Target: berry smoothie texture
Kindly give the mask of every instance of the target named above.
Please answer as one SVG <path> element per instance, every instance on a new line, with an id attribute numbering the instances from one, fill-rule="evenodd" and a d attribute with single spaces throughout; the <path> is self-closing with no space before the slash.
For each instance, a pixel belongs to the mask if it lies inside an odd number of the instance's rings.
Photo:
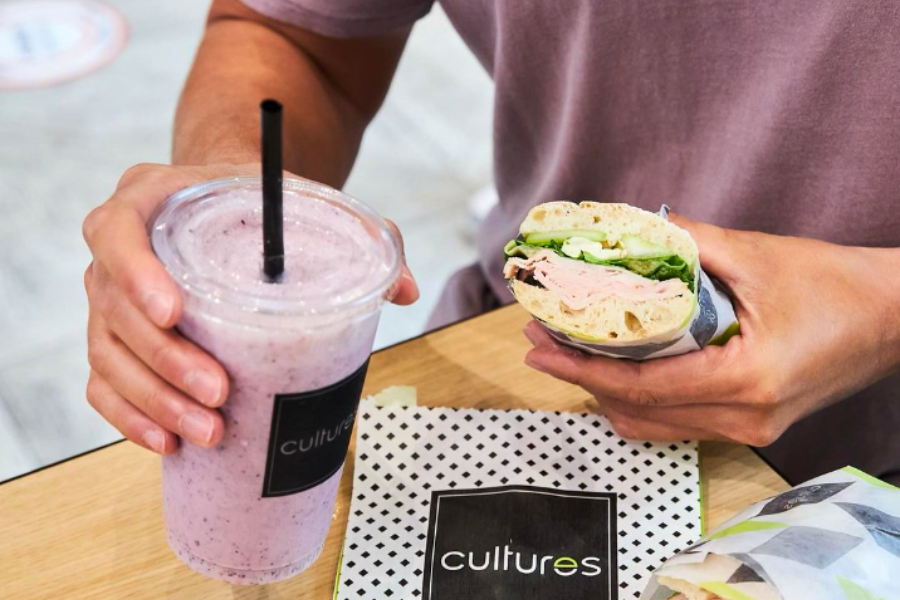
<path id="1" fill-rule="evenodd" d="M 204 449 L 183 441 L 178 452 L 163 459 L 164 508 L 170 545 L 179 558 L 194 569 L 212 577 L 235 583 L 269 583 L 301 572 L 318 558 L 328 532 L 342 468 L 312 489 L 276 497 L 263 497 L 275 394 L 295 394 L 320 389 L 345 379 L 365 364 L 372 347 L 385 288 L 396 275 L 396 248 L 386 247 L 366 221 L 347 208 L 303 193 L 284 191 L 285 274 L 277 283 L 267 282 L 262 272 L 261 200 L 258 190 L 239 189 L 220 192 L 185 205 L 158 220 L 153 233 L 154 245 L 164 262 L 178 263 L 170 271 L 184 290 L 185 312 L 177 327 L 182 334 L 216 357 L 230 375 L 230 394 L 221 410 L 225 423 L 224 439 L 216 448 Z"/>

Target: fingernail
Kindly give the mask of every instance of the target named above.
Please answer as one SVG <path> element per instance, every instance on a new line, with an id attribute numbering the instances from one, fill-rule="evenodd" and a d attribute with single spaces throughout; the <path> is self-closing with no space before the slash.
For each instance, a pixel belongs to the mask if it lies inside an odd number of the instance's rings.
<path id="1" fill-rule="evenodd" d="M 182 416 L 179 421 L 179 426 L 182 433 L 189 439 L 200 445 L 208 445 L 213 435 L 213 421 L 207 414 L 200 412 L 191 412 Z"/>
<path id="2" fill-rule="evenodd" d="M 143 434 L 142 439 L 145 444 L 153 451 L 159 454 L 164 454 L 166 449 L 166 436 L 161 432 L 157 430 L 148 430 Z"/>
<path id="3" fill-rule="evenodd" d="M 415 290 L 418 296 L 419 290 L 418 285 L 416 281 L 408 267 L 404 266 L 402 276 Z"/>
<path id="4" fill-rule="evenodd" d="M 154 291 L 147 294 L 144 298 L 144 303 L 147 313 L 151 320 L 159 326 L 166 326 L 169 322 L 173 309 L 174 304 L 169 295 L 161 292 Z"/>
<path id="5" fill-rule="evenodd" d="M 211 406 L 216 406 L 219 402 L 222 389 L 222 384 L 219 377 L 207 371 L 201 370 L 195 370 L 188 373 L 185 379 L 186 386 L 190 392 L 196 399 L 205 404 Z"/>

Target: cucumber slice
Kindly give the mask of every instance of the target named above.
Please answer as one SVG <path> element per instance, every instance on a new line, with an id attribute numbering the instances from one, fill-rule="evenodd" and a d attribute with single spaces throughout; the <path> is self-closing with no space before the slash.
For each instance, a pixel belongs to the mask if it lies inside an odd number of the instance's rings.
<path id="1" fill-rule="evenodd" d="M 673 252 L 664 246 L 650 242 L 637 236 L 629 234 L 624 234 L 620 241 L 621 248 L 624 249 L 628 258 L 663 258 L 673 256 Z"/>
<path id="2" fill-rule="evenodd" d="M 591 241 L 598 242 L 604 241 L 607 237 L 605 232 L 593 230 L 559 230 L 555 231 L 537 232 L 525 235 L 525 241 L 528 245 L 539 246 L 549 246 L 554 243 L 561 244 L 565 243 L 570 237 L 580 237 Z"/>
<path id="3" fill-rule="evenodd" d="M 586 262 L 594 264 L 611 264 L 621 260 L 624 255 L 624 251 L 619 249 L 604 249 L 596 252 L 585 249 L 582 257 Z"/>
<path id="4" fill-rule="evenodd" d="M 582 258 L 589 262 L 598 262 L 622 258 L 626 254 L 622 249 L 607 249 L 599 242 L 576 236 L 570 238 L 564 243 L 560 249 L 563 255 L 575 259 Z"/>
<path id="5" fill-rule="evenodd" d="M 514 257 L 529 258 L 541 250 L 541 248 L 524 245 L 516 240 L 511 240 L 504 248 L 504 256 L 508 258 Z"/>

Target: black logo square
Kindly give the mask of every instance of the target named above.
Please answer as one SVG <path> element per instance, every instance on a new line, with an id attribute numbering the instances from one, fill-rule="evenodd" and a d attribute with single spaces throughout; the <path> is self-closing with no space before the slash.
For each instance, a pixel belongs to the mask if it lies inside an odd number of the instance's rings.
<path id="1" fill-rule="evenodd" d="M 262 497 L 274 497 L 298 493 L 320 485 L 340 469 L 345 460 L 368 365 L 368 360 L 359 369 L 344 379 L 325 388 L 301 393 L 275 395 Z"/>
<path id="2" fill-rule="evenodd" d="M 504 487 L 433 492 L 422 591 L 424 600 L 545 600 L 550 597 L 569 600 L 618 600 L 617 561 L 616 494 L 579 492 L 523 486 Z"/>

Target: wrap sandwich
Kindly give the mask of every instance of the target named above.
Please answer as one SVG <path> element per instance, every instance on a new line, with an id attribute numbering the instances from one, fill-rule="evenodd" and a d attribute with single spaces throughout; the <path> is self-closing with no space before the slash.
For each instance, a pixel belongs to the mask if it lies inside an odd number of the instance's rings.
<path id="1" fill-rule="evenodd" d="M 667 220 L 667 207 L 659 215 L 624 204 L 588 202 L 555 202 L 542 203 L 531 210 L 520 227 L 520 235 L 506 245 L 504 274 L 516 299 L 560 341 L 591 353 L 635 359 L 653 358 L 696 350 L 710 343 L 723 343 L 739 329 L 729 298 L 701 271 L 698 247 L 688 232 Z"/>

